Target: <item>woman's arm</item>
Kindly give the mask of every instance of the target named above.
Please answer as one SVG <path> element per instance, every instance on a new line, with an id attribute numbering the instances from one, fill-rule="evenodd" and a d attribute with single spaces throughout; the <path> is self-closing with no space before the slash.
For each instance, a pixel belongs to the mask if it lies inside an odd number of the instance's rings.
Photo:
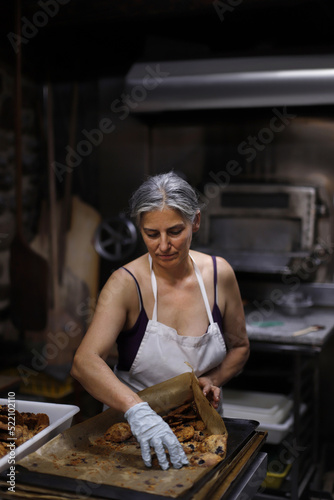
<path id="1" fill-rule="evenodd" d="M 116 340 L 119 333 L 124 327 L 130 308 L 129 304 L 136 304 L 137 296 L 137 290 L 133 280 L 125 271 L 120 269 L 114 272 L 102 290 L 98 301 L 93 319 L 75 355 L 71 372 L 72 376 L 79 381 L 84 388 L 96 399 L 107 405 L 124 413 L 137 403 L 142 402 L 141 398 L 118 379 L 106 362 L 108 356 Z"/>
<path id="2" fill-rule="evenodd" d="M 218 291 L 219 307 L 222 313 L 223 319 L 223 333 L 225 340 L 227 351 L 227 355 L 220 365 L 207 373 L 199 380 L 204 392 L 213 402 L 215 406 L 219 406 L 217 402 L 219 398 L 220 388 L 236 375 L 241 372 L 249 356 L 249 341 L 247 336 L 244 312 L 243 306 L 238 284 L 233 269 L 224 259 L 217 257 L 218 285 Z"/>
<path id="3" fill-rule="evenodd" d="M 177 438 L 167 423 L 145 402 L 141 398 L 118 379 L 106 363 L 107 357 L 119 333 L 123 328 L 127 321 L 132 304 L 136 304 L 137 290 L 132 278 L 125 275 L 126 271 L 120 269 L 114 273 L 105 286 L 100 295 L 93 320 L 78 349 L 75 356 L 71 373 L 93 397 L 109 406 L 122 412 L 129 424 L 133 433 L 140 445 L 143 460 L 146 466 L 151 467 L 151 446 L 155 451 L 161 468 L 165 470 L 169 467 L 169 459 L 175 468 L 179 468 L 189 462 L 182 447 Z M 164 449 L 168 449 L 168 459 Z"/>

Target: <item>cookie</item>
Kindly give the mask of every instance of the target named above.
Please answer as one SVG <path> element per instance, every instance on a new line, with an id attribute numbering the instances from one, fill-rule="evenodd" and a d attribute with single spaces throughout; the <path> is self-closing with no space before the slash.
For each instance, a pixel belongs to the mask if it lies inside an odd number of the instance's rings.
<path id="1" fill-rule="evenodd" d="M 199 442 L 203 441 L 204 440 L 206 436 L 203 431 L 197 430 L 194 433 L 193 440 Z"/>
<path id="2" fill-rule="evenodd" d="M 197 451 L 199 443 L 195 441 L 188 441 L 182 443 L 183 450 L 184 450 L 186 454 L 191 454 Z"/>
<path id="3" fill-rule="evenodd" d="M 180 442 L 184 442 L 190 440 L 194 435 L 195 431 L 193 427 L 189 424 L 184 424 L 172 430 Z"/>
<path id="4" fill-rule="evenodd" d="M 194 410 L 193 403 L 191 402 L 189 403 L 187 403 L 176 408 L 168 413 L 168 416 L 172 416 L 177 415 L 186 414 L 190 412 L 192 412 L 193 414 Z"/>
<path id="5" fill-rule="evenodd" d="M 180 422 L 184 423 L 192 421 L 198 418 L 198 414 L 196 406 L 194 402 L 192 402 L 183 405 L 172 410 L 166 415 L 162 418 L 170 425 L 175 425 L 175 422 Z"/>
<path id="6" fill-rule="evenodd" d="M 208 452 L 204 452 L 206 453 L 196 453 L 190 457 L 189 461 L 191 465 L 195 465 L 203 467 L 209 467 L 217 464 L 223 460 L 221 456 L 214 453 Z"/>
<path id="7" fill-rule="evenodd" d="M 198 431 L 202 431 L 205 430 L 206 426 L 205 423 L 201 420 L 197 420 L 191 423 L 193 424 L 191 424 L 194 428 L 194 429 Z"/>
<path id="8" fill-rule="evenodd" d="M 0 458 L 4 456 L 9 452 L 9 447 L 8 449 L 7 443 L 3 442 L 0 441 Z"/>
<path id="9" fill-rule="evenodd" d="M 114 424 L 110 427 L 109 428 L 104 435 L 104 440 L 112 442 L 117 443 L 128 440 L 132 435 L 131 429 L 129 424 L 124 422 L 119 422 L 121 423 L 116 423 Z"/>
<path id="10" fill-rule="evenodd" d="M 217 455 L 224 456 L 226 453 L 227 437 L 226 433 L 221 435 L 211 435 L 207 437 L 201 442 L 200 449 L 202 453 L 208 452 L 213 453 Z"/>

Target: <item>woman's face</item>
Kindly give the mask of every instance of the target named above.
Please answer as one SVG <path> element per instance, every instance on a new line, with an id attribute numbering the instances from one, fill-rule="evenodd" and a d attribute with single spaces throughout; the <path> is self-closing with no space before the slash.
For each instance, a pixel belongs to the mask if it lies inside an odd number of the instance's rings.
<path id="1" fill-rule="evenodd" d="M 164 266 L 179 263 L 188 255 L 192 238 L 192 234 L 199 229 L 200 217 L 200 213 L 197 214 L 193 224 L 183 218 L 177 211 L 169 208 L 165 208 L 161 210 L 144 213 L 141 220 L 140 228 L 143 239 L 154 262 Z"/>

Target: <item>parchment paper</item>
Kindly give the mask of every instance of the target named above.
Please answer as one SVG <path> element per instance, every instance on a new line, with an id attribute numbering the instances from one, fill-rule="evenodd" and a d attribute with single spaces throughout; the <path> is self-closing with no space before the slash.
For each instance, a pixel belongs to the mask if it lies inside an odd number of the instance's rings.
<path id="1" fill-rule="evenodd" d="M 75 490 L 79 495 L 89 488 L 92 496 L 98 485 L 106 485 L 175 498 L 185 493 L 195 482 L 208 473 L 209 468 L 187 466 L 177 470 L 172 467 L 166 471 L 161 470 L 154 454 L 152 468 L 147 468 L 142 461 L 140 447 L 137 443 L 114 445 L 99 445 L 98 441 L 109 427 L 116 422 L 124 421 L 123 415 L 113 409 L 109 409 L 96 416 L 72 427 L 49 442 L 35 452 L 21 460 L 18 464 L 31 471 L 75 479 Z M 210 434 L 222 434 L 227 433 L 223 420 L 204 396 L 196 378 L 192 372 L 188 372 L 140 392 L 141 398 L 149 403 L 156 412 L 162 415 L 166 413 L 171 409 L 194 399 L 202 419 L 205 423 Z"/>

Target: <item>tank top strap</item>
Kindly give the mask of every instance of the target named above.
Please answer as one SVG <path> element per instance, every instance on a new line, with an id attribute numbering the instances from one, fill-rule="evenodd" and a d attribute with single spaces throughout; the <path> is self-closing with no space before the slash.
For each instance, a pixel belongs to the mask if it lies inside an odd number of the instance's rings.
<path id="1" fill-rule="evenodd" d="M 142 296 L 139 284 L 136 278 L 133 273 L 123 266 L 121 268 L 128 272 L 131 275 L 135 282 L 137 289 L 139 298 L 140 306 L 140 311 L 143 307 L 143 303 Z"/>
<path id="2" fill-rule="evenodd" d="M 217 261 L 216 256 L 212 255 L 213 264 L 214 278 L 214 302 L 216 305 L 218 298 L 218 290 L 217 271 Z"/>

